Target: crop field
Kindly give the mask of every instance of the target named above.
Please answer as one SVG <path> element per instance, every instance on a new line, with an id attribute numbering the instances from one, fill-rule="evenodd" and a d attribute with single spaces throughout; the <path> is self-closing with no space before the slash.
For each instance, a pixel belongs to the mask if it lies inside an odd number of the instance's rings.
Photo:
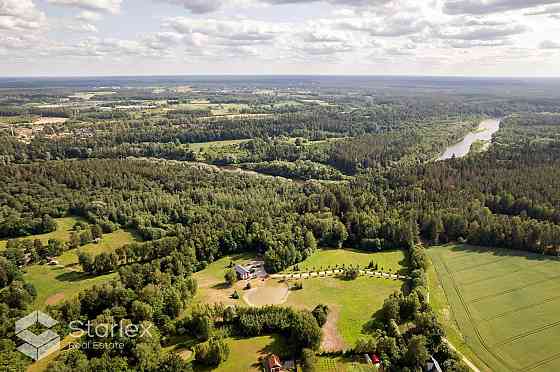
<path id="1" fill-rule="evenodd" d="M 453 320 L 462 335 L 463 341 L 484 365 L 480 365 L 481 369 L 499 372 L 504 371 L 553 371 L 560 370 L 560 353 L 557 347 L 560 342 L 560 322 L 558 310 L 560 306 L 560 261 L 554 258 L 500 249 L 490 249 L 460 245 L 450 245 L 430 249 L 429 253 L 448 302 Z"/>

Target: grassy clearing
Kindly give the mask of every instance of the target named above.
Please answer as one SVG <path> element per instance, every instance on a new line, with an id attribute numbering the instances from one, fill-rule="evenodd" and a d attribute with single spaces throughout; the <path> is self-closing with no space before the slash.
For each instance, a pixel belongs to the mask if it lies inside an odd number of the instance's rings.
<path id="1" fill-rule="evenodd" d="M 93 255 L 94 256 L 106 252 L 112 252 L 118 248 L 131 243 L 141 241 L 141 240 L 137 235 L 132 232 L 124 230 L 119 230 L 108 234 L 104 234 L 99 244 L 91 243 L 80 247 L 79 250 Z M 69 266 L 78 265 L 78 259 L 77 250 L 66 251 L 59 259 L 59 261 L 62 265 Z"/>
<path id="2" fill-rule="evenodd" d="M 47 243 L 49 239 L 57 239 L 63 241 L 69 241 L 73 226 L 81 219 L 75 217 L 68 217 L 62 218 L 55 219 L 57 223 L 57 227 L 56 231 L 50 233 L 30 236 L 22 237 L 18 239 L 34 240 L 39 238 L 43 243 Z M 6 246 L 8 240 L 0 240 L 0 250 L 4 250 Z"/>
<path id="3" fill-rule="evenodd" d="M 312 310 L 317 304 L 326 304 L 339 312 L 339 317 L 336 326 L 347 347 L 354 345 L 358 338 L 366 334 L 364 326 L 382 306 L 385 299 L 391 294 L 401 289 L 403 282 L 398 280 L 364 277 L 351 281 L 347 281 L 337 278 L 325 278 L 303 279 L 303 290 L 291 291 L 285 305 Z"/>
<path id="4" fill-rule="evenodd" d="M 193 150 L 199 152 L 202 150 L 206 150 L 212 148 L 220 148 L 228 146 L 237 145 L 248 141 L 250 140 L 227 140 L 225 141 L 216 141 L 197 143 L 191 143 L 187 146 Z"/>
<path id="5" fill-rule="evenodd" d="M 231 296 L 236 289 L 241 292 L 245 284 L 244 282 L 238 282 L 231 288 L 226 286 L 224 282 L 224 275 L 231 261 L 232 262 L 243 264 L 255 258 L 253 254 L 240 254 L 238 255 L 227 256 L 215 261 L 207 266 L 204 270 L 198 272 L 193 275 L 197 281 L 199 289 L 195 298 L 195 302 L 204 303 L 222 303 L 228 305 L 237 305 L 241 304 L 241 300 L 232 299 Z"/>
<path id="6" fill-rule="evenodd" d="M 247 339 L 243 339 L 231 338 L 226 340 L 230 347 L 230 355 L 227 361 L 223 363 L 218 367 L 214 369 L 199 368 L 195 366 L 194 371 L 200 371 L 229 372 L 236 371 L 263 371 L 258 358 L 264 357 L 270 353 L 276 354 L 280 356 L 284 354 L 287 347 L 285 341 L 282 337 L 275 335 L 270 336 L 264 336 Z"/>
<path id="7" fill-rule="evenodd" d="M 316 372 L 351 372 L 374 371 L 378 371 L 373 367 L 368 365 L 364 362 L 359 361 L 355 361 L 348 358 L 336 357 L 338 358 L 324 357 L 319 357 L 316 364 L 315 369 Z"/>
<path id="8" fill-rule="evenodd" d="M 89 276 L 83 273 L 66 269 L 62 267 L 56 267 L 44 265 L 34 265 L 29 267 L 25 268 L 24 279 L 34 285 L 37 291 L 37 297 L 34 303 L 34 308 L 39 309 L 45 308 L 49 304 L 55 304 L 61 301 L 70 299 L 76 295 L 81 291 L 94 285 L 105 282 L 117 277 L 117 273 L 99 276 Z"/>
<path id="9" fill-rule="evenodd" d="M 499 249 L 490 250 L 482 248 L 458 245 L 431 248 L 429 252 L 456 325 L 455 338 L 461 338 L 466 345 L 458 344 L 462 351 L 468 346 L 483 362 L 482 369 L 499 372 L 503 371 L 522 370 L 548 371 L 560 369 L 560 356 L 555 348 L 560 342 L 560 324 L 557 310 L 560 305 L 560 281 L 560 262 L 556 259 L 542 256 Z M 446 305 L 442 302 L 438 306 L 441 311 Z M 436 295 L 434 300 L 442 299 L 442 295 Z"/>
<path id="10" fill-rule="evenodd" d="M 381 307 L 384 301 L 390 294 L 400 290 L 403 284 L 401 280 L 361 277 L 353 281 L 347 281 L 337 278 L 316 278 L 303 280 L 304 289 L 297 291 L 289 291 L 287 298 L 282 298 L 280 302 L 286 306 L 312 310 L 317 304 L 325 304 L 330 306 L 338 312 L 336 327 L 346 346 L 352 346 L 360 336 L 365 334 L 364 326 Z M 278 289 L 285 287 L 285 283 L 280 283 L 278 279 L 270 279 L 264 282 L 259 279 L 252 280 L 253 292 L 247 298 L 250 304 L 244 298 L 247 292 L 243 289 L 247 281 L 241 281 L 230 287 L 224 286 L 224 274 L 231 261 L 242 263 L 249 261 L 255 257 L 250 254 L 244 254 L 235 256 L 228 256 L 216 261 L 200 272 L 193 274 L 199 283 L 199 292 L 196 297 L 196 301 L 202 303 L 222 303 L 226 305 L 252 304 L 261 305 L 269 303 L 278 303 L 277 298 L 283 294 Z M 396 271 L 406 270 L 400 265 L 404 262 L 404 255 L 402 251 L 397 251 L 374 253 L 363 253 L 356 250 L 323 250 L 318 252 L 312 257 L 305 261 L 305 265 L 318 267 L 339 264 L 354 265 L 358 264 L 365 266 L 372 260 L 378 262 L 380 266 L 389 267 Z M 231 299 L 231 294 L 236 290 L 241 294 L 242 300 Z"/>
<path id="11" fill-rule="evenodd" d="M 406 259 L 403 251 L 399 250 L 379 252 L 373 253 L 350 249 L 323 249 L 314 254 L 298 265 L 300 271 L 315 270 L 319 270 L 344 264 L 347 266 L 353 266 L 358 265 L 361 267 L 366 267 L 372 261 L 385 271 L 391 270 L 393 272 L 406 273 Z"/>

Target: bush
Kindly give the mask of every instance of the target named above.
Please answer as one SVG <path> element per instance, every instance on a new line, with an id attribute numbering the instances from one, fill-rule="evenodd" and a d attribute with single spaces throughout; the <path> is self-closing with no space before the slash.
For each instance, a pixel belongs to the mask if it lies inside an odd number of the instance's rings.
<path id="1" fill-rule="evenodd" d="M 319 326 L 321 327 L 326 323 L 329 311 L 329 310 L 328 306 L 322 304 L 318 304 L 312 312 L 312 314 L 315 318 L 316 319 Z"/>
<path id="2" fill-rule="evenodd" d="M 291 289 L 294 290 L 302 290 L 303 288 L 303 283 L 300 281 L 297 282 L 296 281 Z"/>
<path id="3" fill-rule="evenodd" d="M 344 278 L 347 280 L 354 280 L 358 278 L 360 274 L 360 273 L 358 268 L 350 267 L 344 271 Z"/>
<path id="4" fill-rule="evenodd" d="M 229 286 L 233 286 L 237 281 L 237 275 L 235 271 L 231 269 L 227 270 L 224 276 L 225 281 Z"/>
<path id="5" fill-rule="evenodd" d="M 226 342 L 221 339 L 212 339 L 206 342 L 198 344 L 194 347 L 195 359 L 198 363 L 203 364 L 209 366 L 217 366 L 226 360 L 229 356 L 230 351 L 229 347 Z"/>

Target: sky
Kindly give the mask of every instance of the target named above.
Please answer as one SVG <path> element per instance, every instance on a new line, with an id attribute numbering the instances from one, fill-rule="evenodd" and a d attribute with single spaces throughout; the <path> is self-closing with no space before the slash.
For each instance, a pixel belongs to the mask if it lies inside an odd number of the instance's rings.
<path id="1" fill-rule="evenodd" d="M 0 0 L 0 76 L 87 76 L 110 75 L 271 74 L 439 75 L 461 76 L 520 76 L 533 77 L 560 76 L 560 0 L 110 0 Z"/>

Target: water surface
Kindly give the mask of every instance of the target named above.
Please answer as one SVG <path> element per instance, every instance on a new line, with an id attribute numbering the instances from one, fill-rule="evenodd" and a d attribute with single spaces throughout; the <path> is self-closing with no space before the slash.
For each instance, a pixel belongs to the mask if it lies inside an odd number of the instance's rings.
<path id="1" fill-rule="evenodd" d="M 461 142 L 455 144 L 448 147 L 443 154 L 438 159 L 437 161 L 449 159 L 454 157 L 459 158 L 466 156 L 469 152 L 473 143 L 480 140 L 488 143 L 491 141 L 493 134 L 499 130 L 500 124 L 500 119 L 487 119 L 481 122 L 477 130 L 466 135 Z"/>

